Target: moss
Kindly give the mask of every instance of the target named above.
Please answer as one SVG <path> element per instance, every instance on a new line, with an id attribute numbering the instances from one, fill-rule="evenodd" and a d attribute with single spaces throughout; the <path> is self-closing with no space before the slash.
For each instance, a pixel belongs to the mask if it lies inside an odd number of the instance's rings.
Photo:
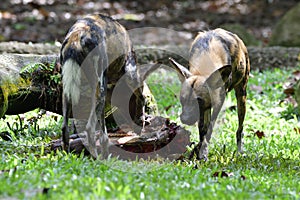
<path id="1" fill-rule="evenodd" d="M 8 107 L 8 103 L 7 96 L 5 93 L 5 92 L 2 88 L 1 86 L 0 88 L 0 117 L 3 117 Z"/>
<path id="2" fill-rule="evenodd" d="M 300 114 L 300 80 L 295 84 L 294 88 L 295 92 L 295 99 L 298 105 L 298 111 Z"/>
<path id="3" fill-rule="evenodd" d="M 30 80 L 21 78 L 13 81 L 12 82 L 13 78 L 5 78 L 4 80 L 3 78 L 0 84 L 0 117 L 3 117 L 5 114 L 8 108 L 8 103 L 9 97 L 18 95 L 20 88 L 25 89 L 29 88 L 31 83 Z"/>

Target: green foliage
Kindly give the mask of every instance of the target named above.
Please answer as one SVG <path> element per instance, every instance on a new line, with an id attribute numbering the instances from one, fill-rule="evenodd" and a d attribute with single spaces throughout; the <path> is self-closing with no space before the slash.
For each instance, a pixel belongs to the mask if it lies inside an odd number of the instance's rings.
<path id="1" fill-rule="evenodd" d="M 42 78 L 45 78 L 46 80 L 50 80 L 49 85 L 50 86 L 51 86 L 50 83 L 53 82 L 57 85 L 60 81 L 60 74 L 56 71 L 55 66 L 56 68 L 56 61 L 52 61 L 54 62 L 48 64 L 40 63 L 31 63 L 26 66 L 24 66 L 20 72 L 20 76 L 25 79 L 28 78 L 32 77 L 34 73 L 41 74 L 43 74 Z M 50 79 L 47 79 L 48 78 Z"/>
<path id="2" fill-rule="evenodd" d="M 0 136 L 5 138 L 7 140 L 19 143 L 28 140 L 28 142 L 37 137 L 41 137 L 40 140 L 47 139 L 45 140 L 49 141 L 50 137 L 59 137 L 61 125 L 60 126 L 61 116 L 42 110 L 37 109 L 27 113 L 14 116 L 7 116 L 3 119 L 0 120 L 0 131 L 1 129 Z M 21 139 L 23 141 L 17 141 Z M 1 138 L 0 141 L 1 143 Z"/>
<path id="3" fill-rule="evenodd" d="M 159 115 L 166 117 L 168 117 L 173 120 L 177 122 L 179 122 L 180 121 L 179 116 L 181 108 L 181 106 L 179 100 L 180 88 L 180 84 L 181 84 L 177 76 L 175 71 L 173 71 L 165 69 L 161 69 L 159 70 L 158 70 L 147 78 L 147 83 L 158 105 Z"/>
<path id="4" fill-rule="evenodd" d="M 61 78 L 60 69 L 57 64 L 56 60 L 52 61 L 54 62 L 43 64 L 45 63 L 31 63 L 26 66 L 24 66 L 20 72 L 20 76 L 25 80 L 29 80 L 30 82 L 30 87 L 36 87 L 43 91 L 51 96 L 52 93 L 59 93 L 60 91 Z"/>
<path id="5" fill-rule="evenodd" d="M 245 121 L 244 140 L 244 154 L 236 156 L 235 132 L 237 128 L 237 118 L 236 103 L 233 92 L 228 95 L 224 109 L 219 118 L 209 148 L 209 160 L 205 162 L 184 160 L 175 162 L 163 161 L 122 161 L 112 158 L 102 161 L 90 159 L 82 155 L 78 156 L 61 152 L 49 152 L 47 144 L 51 138 L 58 136 L 47 134 L 58 132 L 61 122 L 60 118 L 55 120 L 46 114 L 38 120 L 39 130 L 36 134 L 19 137 L 13 137 L 11 142 L 0 139 L 0 198 L 37 199 L 300 199 L 300 133 L 294 129 L 298 127 L 298 120 L 293 112 L 289 112 L 289 118 L 283 117 L 282 113 L 291 106 L 287 103 L 280 103 L 285 97 L 283 90 L 283 84 L 294 69 L 275 69 L 263 72 L 253 71 L 248 88 L 247 113 Z M 180 86 L 179 81 L 175 73 L 160 71 L 148 78 L 149 85 L 158 103 L 161 114 L 179 122 L 178 115 L 181 109 L 178 97 Z M 0 122 L 1 131 L 7 131 L 11 133 L 5 122 L 19 121 L 12 116 Z M 197 140 L 197 131 L 196 126 L 188 126 L 194 136 L 193 140 Z M 35 116 L 37 111 L 30 113 Z M 263 136 L 259 137 L 258 130 Z M 29 118 L 26 113 L 25 119 Z M 45 133 L 41 134 L 42 129 Z M 23 124 L 27 123 L 26 119 Z"/>

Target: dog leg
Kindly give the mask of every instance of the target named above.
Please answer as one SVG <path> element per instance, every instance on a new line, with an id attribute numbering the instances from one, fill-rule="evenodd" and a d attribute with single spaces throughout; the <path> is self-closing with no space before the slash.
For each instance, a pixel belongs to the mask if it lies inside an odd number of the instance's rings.
<path id="1" fill-rule="evenodd" d="M 207 161 L 208 155 L 208 145 L 207 136 L 209 136 L 209 139 L 212 133 L 211 116 L 211 109 L 208 109 L 204 111 L 204 117 L 203 121 L 204 123 L 201 122 L 199 128 L 200 142 L 200 147 L 198 157 L 201 160 Z"/>
<path id="2" fill-rule="evenodd" d="M 90 69 L 94 69 L 86 72 L 87 77 L 89 77 L 89 82 L 91 89 L 91 97 L 90 102 L 91 104 L 90 109 L 90 113 L 88 118 L 86 127 L 87 137 L 88 141 L 87 141 L 90 153 L 94 158 L 98 158 L 98 152 L 96 146 L 96 133 L 97 117 L 96 108 L 97 104 L 98 96 L 100 92 L 98 86 L 98 76 L 97 69 L 99 60 L 99 56 L 94 56 L 93 59 L 92 65 Z"/>
<path id="3" fill-rule="evenodd" d="M 145 102 L 143 98 L 143 89 L 144 88 L 140 87 L 134 92 L 135 98 L 135 106 L 136 106 L 134 115 L 134 119 L 133 119 L 135 124 L 137 125 L 133 126 L 136 133 L 141 133 L 144 127 L 143 121 L 142 118 L 143 117 L 145 116 Z"/>
<path id="4" fill-rule="evenodd" d="M 70 101 L 68 101 L 66 96 L 64 94 L 63 97 L 63 118 L 64 116 L 62 127 L 62 133 L 63 145 L 63 149 L 68 152 L 69 152 L 69 130 L 68 123 L 71 112 L 71 105 Z"/>
<path id="5" fill-rule="evenodd" d="M 238 86 L 234 88 L 237 101 L 238 116 L 239 126 L 238 124 L 238 129 L 236 133 L 236 140 L 239 154 L 243 152 L 242 142 L 243 132 L 243 124 L 245 116 L 246 110 L 246 84 L 242 82 Z"/>
<path id="6" fill-rule="evenodd" d="M 212 134 L 215 123 L 217 118 L 224 103 L 226 95 L 224 88 L 214 91 L 217 92 L 213 96 L 217 97 L 216 102 L 215 100 L 212 106 L 213 108 L 210 125 L 208 131 L 206 135 L 206 140 L 208 145 L 209 144 Z M 207 152 L 208 155 L 208 150 L 206 149 L 204 149 L 204 152 Z"/>
<path id="7" fill-rule="evenodd" d="M 99 92 L 98 95 L 99 102 L 97 102 L 97 106 L 96 110 L 98 121 L 99 119 L 100 126 L 100 130 L 99 141 L 102 159 L 104 159 L 108 157 L 109 153 L 108 149 L 109 145 L 109 139 L 107 135 L 107 131 L 105 123 L 105 101 L 106 93 L 107 87 L 106 89 L 107 84 L 106 77 L 106 71 L 102 72 L 100 77 L 98 81 L 100 90 L 100 94 Z"/>
<path id="8" fill-rule="evenodd" d="M 199 137 L 199 142 L 194 148 L 191 153 L 189 157 L 189 159 L 192 159 L 194 155 L 196 155 L 196 159 L 206 161 L 208 152 L 207 151 L 207 146 L 208 144 L 206 138 L 206 134 L 212 134 L 207 132 L 212 131 L 210 124 L 211 124 L 211 109 L 206 109 L 204 112 L 204 108 L 200 108 L 200 114 L 198 123 Z"/>
<path id="9" fill-rule="evenodd" d="M 98 157 L 98 154 L 96 146 L 95 135 L 97 119 L 96 112 L 95 113 L 96 107 L 96 89 L 93 85 L 92 88 L 92 93 L 90 113 L 87 123 L 86 128 L 87 136 L 88 142 L 87 140 L 89 150 L 92 156 L 96 158 Z"/>

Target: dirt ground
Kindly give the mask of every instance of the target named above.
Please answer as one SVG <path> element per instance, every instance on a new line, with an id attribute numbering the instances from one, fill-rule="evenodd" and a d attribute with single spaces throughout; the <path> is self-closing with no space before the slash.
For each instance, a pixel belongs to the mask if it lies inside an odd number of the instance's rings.
<path id="1" fill-rule="evenodd" d="M 267 44 L 273 28 L 276 22 L 291 8 L 297 3 L 297 0 L 230 0 L 200 1 L 192 0 L 182 1 L 160 0 L 151 0 L 147 1 L 141 0 L 128 1 L 64 0 L 3 0 L 0 5 L 0 41 L 45 42 L 62 41 L 66 32 L 71 26 L 75 20 L 83 15 L 96 12 L 101 13 L 105 13 L 120 21 L 127 29 L 132 29 L 142 27 L 160 27 L 196 34 L 199 30 L 203 30 L 215 28 L 223 24 L 234 23 L 238 23 L 244 26 L 258 39 Z"/>

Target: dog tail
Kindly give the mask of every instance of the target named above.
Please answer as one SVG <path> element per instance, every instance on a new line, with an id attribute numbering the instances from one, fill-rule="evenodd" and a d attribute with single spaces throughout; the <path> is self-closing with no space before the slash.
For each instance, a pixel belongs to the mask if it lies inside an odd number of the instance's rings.
<path id="1" fill-rule="evenodd" d="M 78 104 L 80 96 L 81 75 L 81 70 L 79 65 L 74 59 L 70 58 L 66 60 L 62 67 L 62 76 L 63 90 L 63 94 L 67 99 L 67 100 L 72 102 L 73 105 Z"/>

